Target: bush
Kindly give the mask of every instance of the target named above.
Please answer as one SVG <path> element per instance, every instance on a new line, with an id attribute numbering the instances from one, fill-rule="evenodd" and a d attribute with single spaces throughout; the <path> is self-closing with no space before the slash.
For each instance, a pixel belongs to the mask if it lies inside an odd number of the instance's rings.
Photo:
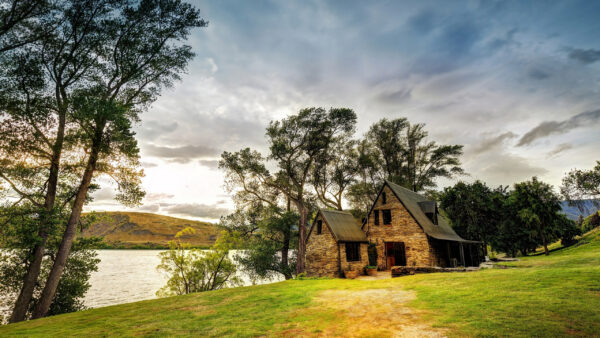
<path id="1" fill-rule="evenodd" d="M 369 266 L 375 266 L 376 268 L 377 264 L 378 256 L 376 244 L 372 243 L 369 243 L 368 248 L 368 254 Z"/>

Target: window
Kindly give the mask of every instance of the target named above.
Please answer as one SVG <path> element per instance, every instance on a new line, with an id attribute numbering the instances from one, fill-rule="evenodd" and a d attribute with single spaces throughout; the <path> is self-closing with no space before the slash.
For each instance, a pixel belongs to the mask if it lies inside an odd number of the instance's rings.
<path id="1" fill-rule="evenodd" d="M 346 253 L 346 261 L 350 262 L 353 261 L 360 261 L 360 243 L 345 243 Z"/>
<path id="2" fill-rule="evenodd" d="M 384 192 L 382 192 L 382 203 L 384 206 L 387 202 L 386 193 Z"/>
<path id="3" fill-rule="evenodd" d="M 322 220 L 318 220 L 317 223 L 317 234 L 321 234 L 322 232 Z"/>
<path id="4" fill-rule="evenodd" d="M 379 225 L 379 210 L 374 210 L 374 214 L 373 212 L 374 218 L 374 225 Z"/>
<path id="5" fill-rule="evenodd" d="M 391 210 L 387 209 L 389 210 L 382 210 L 383 223 L 384 225 L 388 225 L 391 224 L 392 219 Z"/>

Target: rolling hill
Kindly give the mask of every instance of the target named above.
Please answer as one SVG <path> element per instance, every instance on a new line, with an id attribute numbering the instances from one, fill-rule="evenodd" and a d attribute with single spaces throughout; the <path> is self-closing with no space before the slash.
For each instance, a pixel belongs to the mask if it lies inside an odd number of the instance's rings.
<path id="1" fill-rule="evenodd" d="M 584 212 L 582 212 L 575 206 L 570 206 L 567 201 L 562 201 L 561 204 L 562 212 L 567 215 L 569 219 L 576 221 L 578 220 L 580 214 L 583 214 L 584 217 L 594 213 L 594 211 L 598 210 L 598 207 L 594 204 L 593 200 L 584 200 Z"/>
<path id="2" fill-rule="evenodd" d="M 214 224 L 148 213 L 130 212 L 100 212 L 95 214 L 98 216 L 98 220 L 94 222 L 82 232 L 81 237 L 97 236 L 102 237 L 106 243 L 108 248 L 164 248 L 168 247 L 168 242 L 174 239 L 175 234 L 179 231 L 187 227 L 193 227 L 197 232 L 193 235 L 186 235 L 181 238 L 195 247 L 209 247 L 215 242 L 217 230 Z"/>

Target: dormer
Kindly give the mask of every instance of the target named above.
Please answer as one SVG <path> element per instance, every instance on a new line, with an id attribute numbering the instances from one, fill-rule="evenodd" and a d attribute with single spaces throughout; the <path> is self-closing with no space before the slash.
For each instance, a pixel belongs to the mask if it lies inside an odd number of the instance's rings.
<path id="1" fill-rule="evenodd" d="M 421 209 L 425 214 L 432 222 L 434 225 L 438 225 L 438 212 L 437 203 L 434 201 L 420 201 L 422 202 L 418 202 L 418 204 Z"/>

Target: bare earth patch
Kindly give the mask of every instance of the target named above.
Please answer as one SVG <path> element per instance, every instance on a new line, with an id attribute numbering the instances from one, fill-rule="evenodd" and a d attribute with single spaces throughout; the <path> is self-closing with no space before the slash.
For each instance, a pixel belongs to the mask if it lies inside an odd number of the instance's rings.
<path id="1" fill-rule="evenodd" d="M 340 324 L 335 327 L 336 332 L 320 332 L 325 336 L 342 334 L 344 336 L 380 336 L 403 337 L 443 337 L 445 332 L 433 328 L 423 322 L 420 311 L 408 307 L 406 303 L 417 298 L 414 292 L 392 289 L 369 289 L 367 290 L 328 290 L 321 293 L 317 299 L 319 306 L 339 311 L 340 316 L 336 321 Z M 341 328 L 344 332 L 338 332 Z"/>

